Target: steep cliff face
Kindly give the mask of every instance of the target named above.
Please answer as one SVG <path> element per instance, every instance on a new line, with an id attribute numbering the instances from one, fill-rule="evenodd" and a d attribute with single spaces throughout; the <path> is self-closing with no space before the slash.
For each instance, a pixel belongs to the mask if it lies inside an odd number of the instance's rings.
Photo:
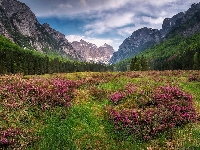
<path id="1" fill-rule="evenodd" d="M 200 31 L 200 3 L 196 3 L 198 4 L 193 4 L 190 9 L 188 9 L 185 13 L 181 12 L 175 15 L 171 18 L 165 18 L 163 22 L 162 29 L 159 30 L 155 29 L 143 28 L 138 30 L 134 32 L 133 33 L 130 37 L 126 38 L 120 46 L 117 52 L 115 52 L 109 62 L 112 63 L 116 63 L 125 59 L 129 57 L 134 56 L 143 51 L 149 47 L 160 41 L 169 37 L 173 34 L 178 34 L 183 35 L 187 37 L 194 34 L 199 31 Z"/>
<path id="2" fill-rule="evenodd" d="M 188 37 L 200 31 L 200 3 L 196 3 L 198 4 L 194 4 L 184 13 L 183 17 L 179 18 L 176 22 L 174 26 L 170 32 L 169 31 L 169 35 L 172 34 L 177 34 L 182 35 L 186 37 Z"/>
<path id="3" fill-rule="evenodd" d="M 25 49 L 34 49 L 41 52 L 46 53 L 55 53 L 61 55 L 65 57 L 69 57 L 80 60 L 82 59 L 67 40 L 63 34 L 53 29 L 47 24 L 41 25 L 38 21 L 35 15 L 30 9 L 30 8 L 23 3 L 20 2 L 16 0 L 0 0 L 0 34 L 12 40 L 12 41 Z"/>
<path id="4" fill-rule="evenodd" d="M 80 54 L 84 61 L 91 62 L 99 63 L 103 63 L 107 64 L 112 56 L 114 52 L 114 51 L 113 47 L 107 44 L 102 45 L 104 46 L 98 47 L 94 44 L 87 42 L 83 40 L 80 40 L 80 42 L 76 41 L 75 41 L 71 43 L 74 49 Z"/>
<path id="5" fill-rule="evenodd" d="M 162 37 L 163 37 L 167 36 L 165 35 L 168 34 L 175 25 L 177 20 L 182 18 L 185 14 L 182 12 L 179 13 L 175 15 L 171 18 L 165 18 L 162 25 L 162 29 L 160 31 L 162 35 Z"/>
<path id="6" fill-rule="evenodd" d="M 114 53 L 112 58 L 110 60 L 111 63 L 115 63 L 132 56 L 136 55 L 142 51 L 150 46 L 151 46 L 157 42 L 160 41 L 161 37 L 161 34 L 159 30 L 148 28 L 145 27 L 145 28 L 140 29 L 134 32 L 133 33 L 131 36 L 124 40 L 122 44 L 120 46 L 118 51 Z"/>

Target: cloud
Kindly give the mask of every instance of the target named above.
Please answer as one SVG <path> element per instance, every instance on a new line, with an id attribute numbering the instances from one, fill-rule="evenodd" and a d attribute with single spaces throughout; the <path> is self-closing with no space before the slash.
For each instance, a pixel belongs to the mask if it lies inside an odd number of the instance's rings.
<path id="1" fill-rule="evenodd" d="M 76 39 L 80 38 L 84 39 L 89 42 L 93 43 L 97 45 L 102 45 L 105 43 L 112 45 L 116 49 L 125 38 L 129 36 L 138 29 L 145 27 L 157 29 L 161 29 L 164 18 L 168 18 L 182 11 L 186 11 L 193 3 L 199 3 L 199 0 L 191 0 L 187 1 L 179 0 L 118 0 L 55 0 L 18 0 L 25 3 L 26 3 L 36 15 L 37 17 L 44 18 L 52 18 L 57 17 L 67 21 L 61 24 L 58 28 L 62 28 L 66 35 L 71 33 L 71 37 L 69 36 L 66 38 L 72 38 L 73 35 Z M 122 38 L 118 40 L 110 39 L 114 37 Z M 73 24 L 69 26 L 71 28 L 66 28 L 69 24 Z M 71 22 L 73 19 L 78 21 Z M 97 37 L 103 37 L 101 38 L 94 38 Z M 80 33 L 80 36 L 76 35 Z M 65 18 L 70 18 L 68 20 Z"/>
<path id="2" fill-rule="evenodd" d="M 104 10 L 117 9 L 122 7 L 128 4 L 129 2 L 130 4 L 130 0 L 117 0 L 119 1 L 115 0 L 101 0 L 102 2 L 102 8 L 103 6 Z M 137 1 L 139 0 L 135 0 Z"/>
<path id="3" fill-rule="evenodd" d="M 137 27 L 126 27 L 124 28 L 117 29 L 117 33 L 122 36 L 124 37 L 128 37 L 126 36 L 131 34 L 132 33 L 134 33 L 132 32 L 138 29 Z"/>
<path id="4" fill-rule="evenodd" d="M 26 3 L 36 15 L 37 16 L 41 17 L 52 16 L 62 16 L 79 15 L 84 13 L 88 13 L 85 17 L 89 16 L 95 11 L 100 12 L 109 11 L 113 11 L 117 12 L 121 10 L 123 10 L 127 11 L 128 8 L 129 11 L 157 15 L 158 18 L 160 14 L 160 11 L 164 10 L 167 11 L 167 14 L 172 14 L 171 11 L 176 12 L 182 11 L 188 9 L 192 3 L 199 2 L 199 0 L 182 1 L 182 0 L 150 0 L 59 0 L 55 1 L 51 0 L 19 0 L 20 1 Z M 70 8 L 70 10 L 68 9 L 61 9 L 61 7 L 64 8 Z"/>
<path id="5" fill-rule="evenodd" d="M 159 29 L 161 29 L 161 25 L 163 22 L 164 18 L 162 17 L 156 18 L 148 17 L 144 16 L 143 18 L 142 16 L 143 21 L 147 23 L 148 23 L 150 28 Z"/>
<path id="6" fill-rule="evenodd" d="M 161 0 L 163 1 L 159 0 L 161 1 L 157 0 L 147 0 L 148 2 L 149 3 L 153 5 L 160 6 L 166 5 L 166 4 L 178 2 L 178 0 Z"/>
<path id="7" fill-rule="evenodd" d="M 86 0 L 80 0 L 79 4 L 82 6 L 85 6 L 83 7 L 87 6 L 87 4 Z"/>
<path id="8" fill-rule="evenodd" d="M 85 25 L 84 29 L 85 27 L 86 33 L 87 35 L 94 34 L 102 34 L 106 32 L 108 32 L 115 28 L 126 26 L 133 23 L 133 19 L 134 15 L 133 13 L 124 13 L 122 14 L 117 13 L 113 14 L 109 14 L 105 16 L 105 19 L 104 17 L 93 22 L 86 25 Z"/>
<path id="9" fill-rule="evenodd" d="M 60 3 L 59 8 L 63 8 L 61 9 L 66 8 L 73 8 L 73 6 L 67 3 L 63 4 L 61 4 Z"/>

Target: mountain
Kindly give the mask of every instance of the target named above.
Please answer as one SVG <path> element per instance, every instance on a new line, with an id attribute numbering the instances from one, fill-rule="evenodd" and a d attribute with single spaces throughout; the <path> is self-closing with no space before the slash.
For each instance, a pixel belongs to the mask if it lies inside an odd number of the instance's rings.
<path id="1" fill-rule="evenodd" d="M 126 38 L 123 42 L 119 47 L 118 51 L 114 53 L 112 57 L 109 62 L 112 63 L 116 63 L 121 61 L 127 58 L 135 56 L 140 53 L 149 48 L 157 43 L 167 39 L 172 36 L 176 35 L 177 34 L 183 35 L 186 37 L 190 36 L 194 34 L 199 31 L 200 31 L 200 17 L 199 19 L 198 15 L 200 12 L 200 3 L 196 3 L 198 4 L 194 4 L 185 12 L 181 12 L 175 15 L 171 18 L 165 18 L 162 25 L 162 29 L 158 30 L 159 29 L 153 29 L 145 27 L 136 31 L 134 31 L 130 37 Z"/>
<path id="2" fill-rule="evenodd" d="M 75 41 L 71 43 L 73 47 L 80 55 L 83 59 L 84 61 L 89 62 L 101 63 L 108 64 L 108 63 L 114 52 L 114 51 L 113 47 L 107 44 L 105 44 L 102 46 L 98 47 L 94 44 L 87 42 L 83 40 L 80 40 L 80 42 L 76 41 Z"/>
<path id="3" fill-rule="evenodd" d="M 33 50 L 33 49 L 46 54 L 53 54 L 60 55 L 64 57 L 72 58 L 78 60 L 82 60 L 82 59 L 65 37 L 64 34 L 61 33 L 51 28 L 50 25 L 46 24 L 41 25 L 38 21 L 35 15 L 30 9 L 30 8 L 23 3 L 20 2 L 16 0 L 0 0 L 0 34 L 8 38 L 12 41 L 20 46 L 25 49 L 29 49 Z"/>
<path id="4" fill-rule="evenodd" d="M 161 38 L 161 34 L 159 30 L 147 28 L 146 27 L 141 29 L 140 29 L 134 32 L 133 33 L 131 36 L 124 40 L 122 44 L 119 46 L 119 50 L 113 54 L 112 58 L 110 59 L 110 63 L 116 63 L 127 58 L 131 56 L 137 55 L 138 54 L 144 50 L 158 42 Z"/>

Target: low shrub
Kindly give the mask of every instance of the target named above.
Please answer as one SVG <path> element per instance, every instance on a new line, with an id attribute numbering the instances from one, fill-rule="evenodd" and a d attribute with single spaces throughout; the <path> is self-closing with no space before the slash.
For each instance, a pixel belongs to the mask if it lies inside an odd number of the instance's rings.
<path id="1" fill-rule="evenodd" d="M 184 124 L 197 121 L 197 116 L 193 104 L 192 95 L 185 93 L 178 88 L 170 86 L 161 86 L 151 91 L 152 93 L 148 95 L 152 98 L 148 102 L 144 102 L 143 107 L 125 109 L 121 110 L 114 108 L 109 109 L 109 118 L 114 124 L 116 130 L 125 132 L 129 135 L 134 134 L 136 139 L 148 140 L 153 138 L 163 132 L 167 131 L 171 128 L 186 125 Z M 117 100 L 123 96 L 119 95 Z"/>

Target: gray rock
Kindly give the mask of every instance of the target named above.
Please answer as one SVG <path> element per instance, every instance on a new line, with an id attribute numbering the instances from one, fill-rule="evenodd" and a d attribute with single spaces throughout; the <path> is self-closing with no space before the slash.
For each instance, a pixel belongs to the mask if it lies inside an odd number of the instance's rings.
<path id="1" fill-rule="evenodd" d="M 114 52 L 114 51 L 113 47 L 107 44 L 105 44 L 102 46 L 98 47 L 94 44 L 87 42 L 83 40 L 80 40 L 80 42 L 76 41 L 75 41 L 71 43 L 74 49 L 80 54 L 84 61 L 89 62 L 101 63 L 108 64 L 108 63 Z"/>
<path id="2" fill-rule="evenodd" d="M 82 59 L 65 37 L 64 34 L 61 33 L 53 29 L 47 24 L 45 24 L 41 25 L 38 21 L 35 15 L 30 9 L 30 8 L 23 3 L 20 2 L 16 0 L 0 0 L 0 25 L 1 27 L 0 34 L 8 38 L 17 44 L 25 49 L 34 49 L 40 52 L 45 53 L 55 53 L 60 55 L 64 57 L 69 57 L 75 59 L 82 60 Z"/>
<path id="3" fill-rule="evenodd" d="M 192 18 L 196 14 L 200 13 L 200 3 L 196 3 L 198 4 L 194 4 L 185 12 L 181 12 L 175 15 L 171 18 L 165 18 L 162 25 L 162 29 L 159 30 L 155 29 L 146 28 L 146 27 L 143 28 L 133 32 L 131 36 L 125 39 L 121 45 L 119 47 L 118 51 L 114 53 L 112 58 L 111 58 L 109 62 L 112 63 L 116 63 L 130 57 L 134 56 L 138 54 L 160 41 L 165 39 L 167 35 L 168 35 L 174 30 L 179 31 L 175 34 L 181 34 L 187 37 L 192 35 L 199 31 L 200 31 L 200 17 L 195 19 L 197 20 L 193 24 L 188 27 L 186 27 L 181 30 L 175 30 L 179 28 L 180 28 Z"/>

